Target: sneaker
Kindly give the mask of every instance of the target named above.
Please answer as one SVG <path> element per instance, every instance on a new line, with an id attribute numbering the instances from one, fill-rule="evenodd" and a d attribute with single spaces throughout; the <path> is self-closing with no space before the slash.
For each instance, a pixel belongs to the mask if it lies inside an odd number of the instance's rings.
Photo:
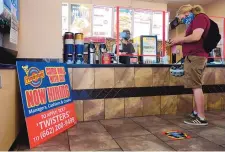
<path id="1" fill-rule="evenodd" d="M 185 120 L 184 121 L 185 124 L 194 125 L 199 125 L 203 126 L 208 125 L 208 124 L 207 120 L 201 120 L 197 115 L 196 117 L 191 119 Z"/>
<path id="2" fill-rule="evenodd" d="M 193 119 L 197 117 L 197 114 L 193 114 L 195 113 L 193 111 L 192 113 L 187 115 L 188 118 L 192 118 Z"/>

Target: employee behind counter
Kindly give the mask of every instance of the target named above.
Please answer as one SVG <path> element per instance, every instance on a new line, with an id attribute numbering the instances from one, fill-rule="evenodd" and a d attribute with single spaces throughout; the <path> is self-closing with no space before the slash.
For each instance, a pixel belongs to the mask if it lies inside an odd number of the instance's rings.
<path id="1" fill-rule="evenodd" d="M 128 55 L 132 55 L 135 51 L 135 50 L 132 43 L 131 44 L 130 35 L 131 35 L 129 30 L 122 30 L 124 31 L 120 33 L 121 41 L 121 42 L 119 46 L 119 50 L 122 55 L 124 54 Z M 119 58 L 119 62 L 123 64 L 130 64 L 130 56 L 120 56 Z M 116 53 L 117 47 L 116 49 L 115 47 L 115 55 Z"/>

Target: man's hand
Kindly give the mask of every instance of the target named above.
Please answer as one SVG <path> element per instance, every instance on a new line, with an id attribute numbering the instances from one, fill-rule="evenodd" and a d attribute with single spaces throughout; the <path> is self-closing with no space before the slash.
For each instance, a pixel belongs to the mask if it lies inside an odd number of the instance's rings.
<path id="1" fill-rule="evenodd" d="M 184 37 L 176 37 L 172 39 L 171 39 L 169 43 L 170 43 L 171 46 L 176 45 L 182 44 L 184 40 Z"/>

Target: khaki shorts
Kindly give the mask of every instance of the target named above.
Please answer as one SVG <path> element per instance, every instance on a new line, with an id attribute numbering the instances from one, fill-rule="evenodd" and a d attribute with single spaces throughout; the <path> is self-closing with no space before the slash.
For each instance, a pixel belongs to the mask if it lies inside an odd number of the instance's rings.
<path id="1" fill-rule="evenodd" d="M 186 88 L 190 88 L 194 89 L 198 88 L 202 88 L 202 79 L 204 70 L 207 62 L 207 58 L 206 57 L 194 56 L 187 56 L 186 58 L 185 56 L 184 67 L 184 87 Z"/>

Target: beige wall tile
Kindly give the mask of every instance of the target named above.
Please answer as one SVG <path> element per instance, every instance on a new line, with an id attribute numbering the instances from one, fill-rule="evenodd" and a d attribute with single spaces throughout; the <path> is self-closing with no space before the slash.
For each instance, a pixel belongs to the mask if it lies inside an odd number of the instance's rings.
<path id="1" fill-rule="evenodd" d="M 95 100 L 86 100 L 83 102 L 84 106 L 84 121 L 99 120 L 101 120 L 105 118 L 104 113 L 105 113 L 104 110 L 104 99 L 99 99 Z"/>
<path id="2" fill-rule="evenodd" d="M 208 94 L 204 94 L 204 103 L 205 111 L 209 110 L 208 109 Z M 193 108 L 195 108 L 195 100 L 193 95 Z"/>
<path id="3" fill-rule="evenodd" d="M 178 102 L 177 109 L 177 113 L 191 113 L 193 109 L 193 96 L 192 94 L 188 94 L 186 95 L 178 95 Z"/>
<path id="4" fill-rule="evenodd" d="M 224 99 L 221 93 L 211 93 L 209 94 L 208 95 L 208 99 L 207 97 L 208 103 L 208 110 L 221 110 L 223 109 L 223 105 Z"/>
<path id="5" fill-rule="evenodd" d="M 130 117 L 139 116 L 143 116 L 143 100 L 142 102 L 141 97 L 137 97 L 135 98 L 125 98 L 125 117 Z"/>
<path id="6" fill-rule="evenodd" d="M 183 86 L 184 84 L 184 76 L 180 77 L 175 77 L 171 75 L 170 76 L 170 86 Z"/>
<path id="7" fill-rule="evenodd" d="M 121 88 L 130 87 L 134 87 L 134 68 L 115 68 L 115 88 Z"/>
<path id="8" fill-rule="evenodd" d="M 215 68 L 215 84 L 225 84 L 225 68 Z"/>
<path id="9" fill-rule="evenodd" d="M 171 95 L 169 96 L 161 96 L 161 114 L 176 114 L 177 110 L 177 96 L 175 95 Z"/>
<path id="10" fill-rule="evenodd" d="M 206 68 L 203 74 L 203 84 L 206 85 L 211 85 L 215 84 L 215 68 Z"/>
<path id="11" fill-rule="evenodd" d="M 222 101 L 222 105 L 223 109 L 221 110 L 225 110 L 225 93 L 221 93 L 222 95 L 223 100 Z"/>
<path id="12" fill-rule="evenodd" d="M 124 116 L 124 110 L 125 112 L 124 105 L 124 98 L 116 98 L 112 99 L 105 99 L 105 119 L 121 118 L 125 117 Z"/>
<path id="13" fill-rule="evenodd" d="M 151 87 L 153 84 L 152 72 L 152 68 L 135 68 L 135 86 L 138 87 Z"/>
<path id="14" fill-rule="evenodd" d="M 94 68 L 73 68 L 73 89 L 94 89 Z"/>
<path id="15" fill-rule="evenodd" d="M 84 109 L 83 100 L 76 100 L 78 101 L 74 101 L 75 107 L 75 111 L 77 118 L 78 121 L 84 121 Z"/>
<path id="16" fill-rule="evenodd" d="M 95 88 L 114 88 L 114 68 L 95 68 Z"/>
<path id="17" fill-rule="evenodd" d="M 150 97 L 142 97 L 143 105 L 143 116 L 152 115 L 160 115 L 160 113 L 161 97 L 159 96 L 152 96 Z"/>
<path id="18" fill-rule="evenodd" d="M 152 71 L 153 75 L 153 86 L 169 86 L 170 77 L 170 73 L 169 68 L 152 68 L 153 72 Z"/>

